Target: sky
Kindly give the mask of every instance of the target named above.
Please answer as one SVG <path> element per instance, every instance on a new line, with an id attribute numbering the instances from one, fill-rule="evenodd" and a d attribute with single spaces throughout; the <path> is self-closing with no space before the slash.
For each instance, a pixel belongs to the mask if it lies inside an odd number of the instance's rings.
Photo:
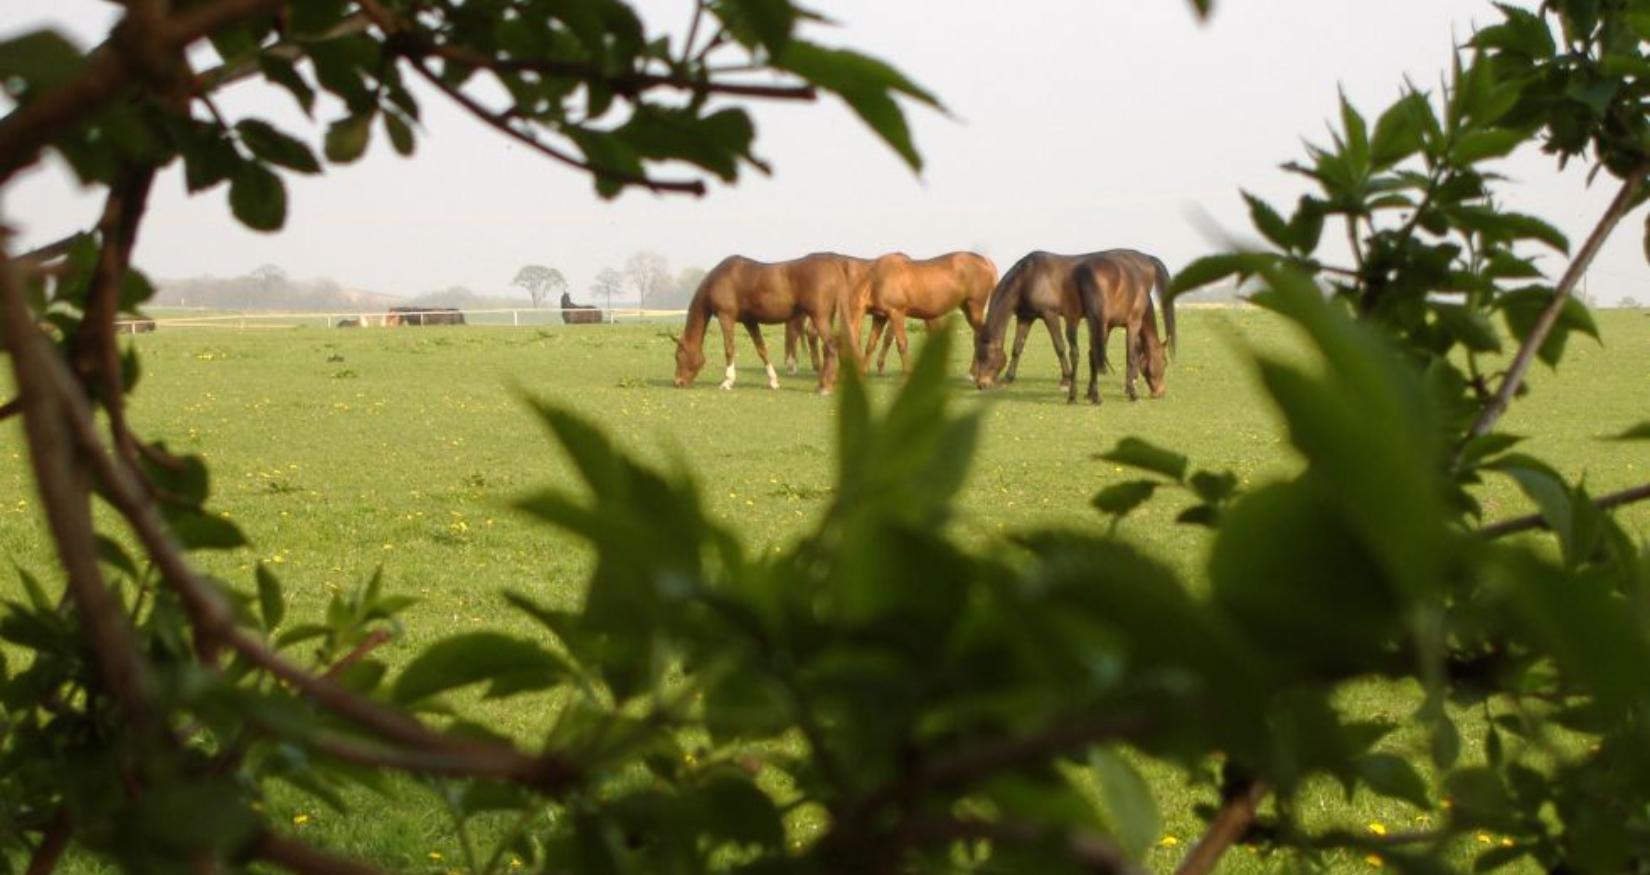
<path id="1" fill-rule="evenodd" d="M 1184 0 L 814 0 L 836 24 L 810 27 L 809 38 L 883 56 L 942 99 L 947 112 L 907 106 L 926 167 L 914 174 L 838 101 L 756 105 L 757 153 L 774 165 L 771 177 L 748 170 L 733 187 L 713 180 L 706 198 L 630 191 L 613 202 L 598 199 L 587 179 L 504 138 L 424 91 L 424 128 L 415 159 L 402 159 L 380 140 L 363 160 L 315 178 L 287 176 L 290 208 L 286 231 L 265 235 L 239 227 L 228 211 L 225 187 L 189 197 L 175 167 L 159 181 L 135 255 L 153 277 L 238 276 L 272 263 L 297 278 L 330 277 L 351 288 L 408 296 L 459 285 L 483 294 L 508 294 L 517 268 L 534 262 L 561 269 L 580 298 L 603 267 L 619 267 L 637 249 L 662 252 L 673 268 L 708 267 L 729 254 L 774 261 L 825 249 L 867 256 L 896 250 L 922 257 L 970 247 L 989 254 L 1003 269 L 1029 250 L 1083 251 L 1126 246 L 1153 252 L 1175 269 L 1231 239 L 1252 239 L 1240 188 L 1289 206 L 1306 188 L 1278 165 L 1303 156 L 1303 141 L 1326 142 L 1339 88 L 1370 117 L 1395 99 L 1406 76 L 1424 87 L 1438 83 L 1453 44 L 1497 16 L 1489 0 L 1221 0 L 1212 21 L 1198 23 Z M 1612 196 L 1606 177 L 1589 189 L 1580 166 L 1561 173 L 1551 158 L 1531 149 L 1504 161 L 1506 206 L 1553 220 L 1578 245 Z M 23 248 L 91 225 L 101 204 L 52 158 L 19 181 L 0 205 L 0 217 L 21 231 Z M 118 8 L 102 0 L 6 0 L 0 4 L 0 40 L 48 25 L 86 46 L 102 37 Z M 1587 289 L 1602 302 L 1629 295 L 1650 302 L 1650 275 L 1633 219 L 1602 252 Z M 316 145 L 338 107 L 325 106 L 308 122 L 284 94 L 255 81 L 232 88 L 220 100 L 226 116 L 266 116 Z M 637 0 L 636 6 L 655 33 L 684 31 L 692 0 Z M 1563 268 L 1556 253 L 1543 263 L 1552 276 Z"/>

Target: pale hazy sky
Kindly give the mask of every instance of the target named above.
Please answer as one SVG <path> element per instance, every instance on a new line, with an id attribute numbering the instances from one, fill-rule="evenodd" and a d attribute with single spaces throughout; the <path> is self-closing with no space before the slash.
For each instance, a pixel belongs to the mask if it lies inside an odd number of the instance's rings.
<path id="1" fill-rule="evenodd" d="M 229 216 L 224 188 L 190 198 L 175 168 L 159 183 L 137 252 L 138 263 L 156 276 L 239 275 L 270 262 L 299 277 L 330 276 L 349 286 L 405 296 L 461 284 L 481 293 L 504 294 L 517 267 L 533 261 L 561 268 L 581 297 L 596 272 L 643 248 L 662 252 L 673 266 L 708 266 L 731 253 L 772 261 L 826 248 L 861 255 L 897 250 L 923 255 L 977 246 L 1004 267 L 1031 248 L 1078 251 L 1129 245 L 1161 254 L 1173 269 L 1214 248 L 1206 221 L 1248 237 L 1240 186 L 1288 207 L 1303 185 L 1277 166 L 1302 155 L 1301 140 L 1325 141 L 1339 86 L 1370 116 L 1394 98 L 1406 74 L 1422 85 L 1437 83 L 1453 42 L 1496 15 L 1488 0 L 1222 0 L 1213 21 L 1199 26 L 1181 0 L 815 0 L 841 26 L 811 29 L 813 39 L 866 50 L 890 60 L 945 101 L 952 115 L 908 108 L 927 167 L 914 176 L 837 101 L 758 107 L 758 153 L 774 163 L 774 176 L 747 175 L 734 188 L 715 183 L 705 199 L 630 191 L 614 202 L 599 201 L 585 178 L 544 160 L 455 111 L 437 95 L 421 91 L 426 129 L 415 160 L 400 159 L 380 140 L 362 163 L 330 169 L 323 179 L 286 176 L 292 200 L 287 230 L 271 236 L 244 230 Z M 1520 153 L 1502 168 L 1520 184 L 1506 188 L 1507 205 L 1551 218 L 1578 244 L 1611 196 L 1607 183 L 1588 189 L 1578 168 L 1561 175 L 1547 156 Z M 17 184 L 1 208 L 29 246 L 90 225 L 99 206 L 53 162 Z M 85 46 L 101 35 L 116 7 L 99 0 L 5 0 L 0 3 L 0 39 L 51 22 Z M 1635 220 L 1604 251 L 1589 286 L 1604 301 L 1624 294 L 1650 301 L 1650 281 Z M 286 95 L 256 83 L 238 86 L 221 100 L 227 114 L 265 113 L 316 144 L 324 125 L 306 123 Z M 640 0 L 637 5 L 651 28 L 678 31 L 686 25 L 691 0 Z"/>

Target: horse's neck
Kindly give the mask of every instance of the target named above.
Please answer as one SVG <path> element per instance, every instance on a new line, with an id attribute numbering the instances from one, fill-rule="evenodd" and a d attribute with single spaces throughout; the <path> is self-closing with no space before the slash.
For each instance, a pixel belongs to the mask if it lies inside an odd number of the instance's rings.
<path id="1" fill-rule="evenodd" d="M 709 306 L 699 306 L 700 302 L 696 301 L 689 308 L 681 339 L 683 344 L 693 348 L 701 347 L 709 322 Z"/>
<path id="2" fill-rule="evenodd" d="M 1000 296 L 993 294 L 989 300 L 986 324 L 989 339 L 995 342 L 1002 341 L 1006 333 L 1006 328 L 1010 318 L 1018 308 L 1023 291 L 1023 276 L 1010 276 L 1011 282 L 1005 284 Z"/>

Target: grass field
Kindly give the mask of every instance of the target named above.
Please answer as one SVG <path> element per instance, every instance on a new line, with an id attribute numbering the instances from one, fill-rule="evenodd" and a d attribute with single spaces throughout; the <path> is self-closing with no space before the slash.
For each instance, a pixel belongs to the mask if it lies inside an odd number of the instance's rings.
<path id="1" fill-rule="evenodd" d="M 597 420 L 620 442 L 661 467 L 691 470 L 714 513 L 737 526 L 753 548 L 781 544 L 806 529 L 829 497 L 833 474 L 833 403 L 814 395 L 811 375 L 785 377 L 779 392 L 766 389 L 754 354 L 741 337 L 739 386 L 719 392 L 717 360 L 690 392 L 671 388 L 672 346 L 654 326 L 328 330 L 308 327 L 284 330 L 174 329 L 136 337 L 145 372 L 132 404 L 139 432 L 208 458 L 215 478 L 213 506 L 241 524 L 255 542 L 253 548 L 199 557 L 209 572 L 248 590 L 260 559 L 282 573 L 297 623 L 318 616 L 333 590 L 354 586 L 382 565 L 387 589 L 421 599 L 406 615 L 405 641 L 386 652 L 392 663 L 437 637 L 485 626 L 529 630 L 502 608 L 496 592 L 513 587 L 565 606 L 579 599 L 589 558 L 580 545 L 511 511 L 511 501 L 535 488 L 566 481 L 567 468 L 521 399 L 540 396 Z M 1291 352 L 1295 337 L 1275 320 L 1256 311 L 1204 309 L 1183 311 L 1180 354 L 1169 369 L 1167 399 L 1128 403 L 1117 375 L 1104 377 L 1102 407 L 1065 405 L 1046 335 L 1033 336 L 1016 386 L 982 395 L 956 377 L 956 404 L 985 411 L 984 437 L 960 509 L 958 536 L 983 546 L 1005 531 L 1044 524 L 1097 530 L 1106 524 L 1087 504 L 1094 492 L 1127 474 L 1092 457 L 1128 434 L 1181 450 L 1202 467 L 1231 468 L 1247 485 L 1285 474 L 1297 463 L 1246 362 L 1251 348 Z M 1650 318 L 1642 310 L 1599 313 L 1604 343 L 1579 338 L 1559 371 L 1538 370 L 1532 396 L 1517 402 L 1503 429 L 1536 436 L 1526 445 L 1599 493 L 1646 481 L 1650 468 L 1642 446 L 1598 440 L 1650 416 Z M 360 817 L 294 808 L 280 812 L 327 844 L 406 870 L 448 870 L 458 854 L 438 806 L 424 795 L 404 794 L 392 801 L 359 797 Z M 0 556 L 43 574 L 54 567 L 32 494 L 18 426 L 0 425 Z M 1123 522 L 1122 531 L 1187 573 L 1198 567 L 1209 544 L 1201 531 L 1170 522 L 1182 505 L 1171 496 Z M 1169 868 L 1195 836 L 1194 792 L 1166 778 L 1159 786 L 1172 843 L 1153 852 L 1153 867 Z M 1415 814 L 1394 803 L 1361 798 L 1349 809 L 1326 787 L 1321 810 L 1357 829 L 1372 821 L 1412 827 Z M 1352 697 L 1347 707 L 1400 720 L 1407 714 L 1409 691 L 1371 686 Z M 1494 481 L 1480 494 L 1490 519 L 1526 513 L 1531 507 L 1508 483 Z M 503 710 L 488 717 L 522 735 L 545 724 L 545 714 Z M 1650 535 L 1650 510 L 1635 507 L 1622 517 L 1640 537 Z M 1269 863 L 1240 856 L 1225 871 L 1268 871 Z M 874 393 L 886 397 L 897 383 L 893 376 L 872 379 Z M 1418 737 L 1399 732 L 1392 744 L 1420 744 Z"/>

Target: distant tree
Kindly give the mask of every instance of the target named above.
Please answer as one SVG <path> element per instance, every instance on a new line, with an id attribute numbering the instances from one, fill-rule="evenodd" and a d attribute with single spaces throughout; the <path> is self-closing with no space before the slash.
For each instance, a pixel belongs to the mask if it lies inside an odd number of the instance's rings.
<path id="1" fill-rule="evenodd" d="M 1633 309 L 1639 308 L 1641 305 L 1637 299 L 1631 296 L 1624 296 L 1619 301 L 1618 305 L 1620 308 Z"/>
<path id="2" fill-rule="evenodd" d="M 704 268 L 693 266 L 682 268 L 674 282 L 675 289 L 672 297 L 683 302 L 689 301 L 696 292 L 707 272 Z"/>
<path id="3" fill-rule="evenodd" d="M 600 271 L 590 288 L 592 294 L 604 298 L 606 307 L 611 310 L 613 296 L 623 290 L 625 274 L 611 267 L 607 267 Z"/>
<path id="4" fill-rule="evenodd" d="M 513 285 L 524 288 L 528 293 L 535 308 L 541 306 L 542 301 L 558 290 L 563 292 L 567 291 L 567 283 L 560 271 L 543 265 L 529 264 L 520 268 L 512 282 Z"/>
<path id="5" fill-rule="evenodd" d="M 248 275 L 268 285 L 279 283 L 284 283 L 288 281 L 288 275 L 284 269 L 277 265 L 266 263 L 252 270 Z"/>
<path id="6" fill-rule="evenodd" d="M 669 291 L 669 270 L 668 263 L 664 256 L 656 252 L 648 251 L 636 252 L 625 264 L 624 276 L 636 294 L 639 308 L 645 307 L 648 302 Z"/>

